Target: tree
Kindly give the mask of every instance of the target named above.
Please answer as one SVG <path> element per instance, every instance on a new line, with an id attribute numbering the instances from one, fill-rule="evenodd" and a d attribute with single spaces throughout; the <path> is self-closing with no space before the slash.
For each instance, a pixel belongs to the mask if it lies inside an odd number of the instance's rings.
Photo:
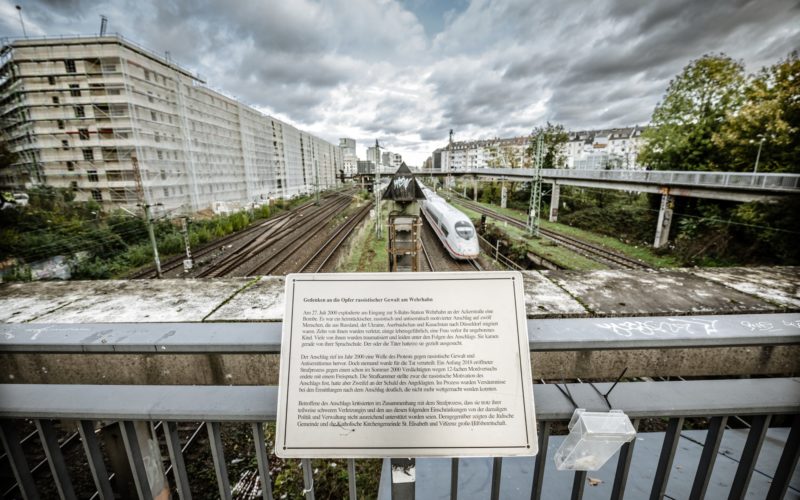
<path id="1" fill-rule="evenodd" d="M 753 170 L 756 157 L 759 156 L 758 172 L 791 172 L 800 173 L 800 106 L 800 59 L 796 51 L 769 68 L 765 68 L 752 79 L 745 90 L 745 102 L 737 112 L 728 114 L 720 129 L 714 136 L 715 145 L 727 153 L 730 170 L 748 172 Z"/>
<path id="2" fill-rule="evenodd" d="M 714 135 L 718 133 L 726 117 L 736 113 L 742 104 L 746 79 L 742 64 L 723 54 L 715 55 L 706 55 L 692 62 L 669 84 L 662 102 L 655 107 L 650 127 L 642 134 L 645 144 L 639 156 L 640 161 L 651 168 L 677 170 L 726 170 L 725 161 L 728 155 L 713 141 Z"/>
<path id="3" fill-rule="evenodd" d="M 547 122 L 547 126 L 534 128 L 531 134 L 531 143 L 526 150 L 527 163 L 533 168 L 533 160 L 535 156 L 536 139 L 540 133 L 544 135 L 543 141 L 542 168 L 565 168 L 567 158 L 565 153 L 564 146 L 568 141 L 569 137 L 563 125 Z"/>

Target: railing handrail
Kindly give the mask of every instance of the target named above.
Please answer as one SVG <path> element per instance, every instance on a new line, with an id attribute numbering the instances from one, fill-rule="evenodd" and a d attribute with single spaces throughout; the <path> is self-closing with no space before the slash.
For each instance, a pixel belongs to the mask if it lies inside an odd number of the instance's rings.
<path id="1" fill-rule="evenodd" d="M 733 190 L 755 191 L 788 192 L 800 190 L 800 174 L 787 173 L 717 172 L 681 170 L 645 170 L 623 169 L 611 170 L 589 169 L 542 169 L 541 174 L 544 179 L 598 180 L 612 182 L 638 183 L 650 185 L 665 185 L 692 186 Z M 528 168 L 470 168 L 450 171 L 420 171 L 419 175 L 435 174 L 440 175 L 485 175 L 522 178 L 532 177 L 535 170 Z"/>
<path id="2" fill-rule="evenodd" d="M 274 421 L 277 414 L 278 387 L 274 386 L 208 386 L 150 385 L 0 384 L 0 418 L 77 419 L 100 420 L 142 420 L 252 422 Z M 623 410 L 630 418 L 665 417 L 708 417 L 734 415 L 795 414 L 800 412 L 800 378 L 765 378 L 650 382 L 619 382 L 608 397 L 614 408 Z M 537 418 L 544 421 L 569 419 L 576 407 L 555 384 L 535 384 L 534 389 L 534 402 Z M 572 398 L 579 407 L 592 411 L 608 411 L 608 405 L 601 395 L 611 389 L 612 383 L 571 383 L 566 385 Z"/>
<path id="3" fill-rule="evenodd" d="M 800 313 L 774 313 L 766 314 L 569 318 L 527 320 L 530 352 L 716 347 L 800 344 Z M 0 324 L 0 352 L 35 353 L 76 353 L 183 354 L 211 353 L 222 354 L 278 354 L 281 349 L 281 322 L 188 323 L 108 323 L 44 324 L 38 323 Z"/>

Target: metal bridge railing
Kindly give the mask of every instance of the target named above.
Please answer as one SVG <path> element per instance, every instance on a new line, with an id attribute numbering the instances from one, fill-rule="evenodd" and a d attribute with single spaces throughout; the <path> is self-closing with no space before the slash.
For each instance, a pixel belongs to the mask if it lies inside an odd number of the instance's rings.
<path id="1" fill-rule="evenodd" d="M 272 498 L 268 451 L 275 445 L 265 440 L 265 426 L 276 420 L 277 386 L 94 385 L 0 384 L 0 435 L 5 451 L 0 470 L 12 470 L 14 486 L 8 485 L 8 494 L 37 499 L 43 481 L 52 481 L 62 498 L 75 498 L 72 473 L 82 465 L 66 461 L 57 429 L 71 429 L 72 442 L 80 441 L 85 458 L 84 477 L 91 477 L 99 498 L 111 498 L 117 475 L 131 476 L 138 498 L 151 498 L 154 475 L 152 451 L 142 446 L 149 439 L 163 440 L 168 472 L 160 474 L 181 498 L 189 498 L 192 480 L 177 427 L 181 422 L 203 422 L 199 432 L 207 436 L 220 498 L 233 497 L 222 439 L 222 424 L 249 423 L 254 443 L 254 473 L 260 480 L 262 498 Z M 630 477 L 651 477 L 650 498 L 662 498 L 666 491 L 684 426 L 706 429 L 689 498 L 704 498 L 722 440 L 730 427 L 750 427 L 734 474 L 723 479 L 731 485 L 725 495 L 742 499 L 747 492 L 770 424 L 790 427 L 774 469 L 759 472 L 771 476 L 766 498 L 782 498 L 788 489 L 800 454 L 800 378 L 778 378 L 672 381 L 625 381 L 618 383 L 535 383 L 534 396 L 539 429 L 539 455 L 531 458 L 526 496 L 546 499 L 550 486 L 571 477 L 571 498 L 582 498 L 587 480 L 586 472 L 555 472 L 546 451 L 552 436 L 562 433 L 576 406 L 592 411 L 623 410 L 636 424 L 664 422 L 655 470 L 645 470 L 631 458 L 637 441 L 626 444 L 604 468 L 612 483 L 611 498 L 623 498 Z M 141 323 L 137 324 L 0 324 L 0 353 L 72 354 L 99 353 L 195 354 L 200 353 L 280 353 L 281 323 Z M 529 321 L 530 351 L 626 349 L 800 344 L 800 317 L 796 314 L 555 319 Z M 44 458 L 32 467 L 19 430 L 34 425 L 32 434 L 41 442 Z M 104 432 L 117 432 L 123 462 L 109 460 L 110 448 L 98 443 Z M 494 458 L 491 482 L 492 498 L 499 498 L 504 459 Z M 314 471 L 309 460 L 303 460 L 305 498 L 314 498 Z M 355 461 L 348 461 L 349 497 L 356 498 Z M 453 459 L 452 480 L 451 498 L 458 498 L 458 461 Z M 49 469 L 52 480 L 35 471 Z M 768 323 L 772 326 L 768 335 L 761 328 Z"/>
<path id="2" fill-rule="evenodd" d="M 585 180 L 647 184 L 662 186 L 688 186 L 737 190 L 751 190 L 785 192 L 800 190 L 800 174 L 768 173 L 705 172 L 683 171 L 608 170 L 559 169 L 543 169 L 542 174 L 543 179 L 550 181 L 562 179 Z M 454 174 L 502 176 L 510 178 L 528 178 L 533 176 L 534 170 L 523 168 L 481 168 L 450 172 Z M 449 172 L 441 172 L 440 175 L 445 175 Z"/>

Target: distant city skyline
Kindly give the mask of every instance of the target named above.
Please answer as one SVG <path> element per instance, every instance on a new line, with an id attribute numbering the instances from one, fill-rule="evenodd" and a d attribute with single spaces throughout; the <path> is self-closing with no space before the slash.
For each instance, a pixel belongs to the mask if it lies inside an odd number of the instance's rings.
<path id="1" fill-rule="evenodd" d="M 605 0 L 591 3 L 461 0 L 448 3 L 429 0 L 263 2 L 259 0 L 227 2 L 177 0 L 169 2 L 121 0 L 30 0 L 20 4 L 28 36 L 98 33 L 101 13 L 109 18 L 108 32 L 117 32 L 200 73 L 209 85 L 336 144 L 341 137 L 355 138 L 361 159 L 375 139 L 412 165 L 420 165 L 434 149 L 446 144 L 449 129 L 455 129 L 457 141 L 518 136 L 550 120 L 572 130 L 645 125 L 672 78 L 692 60 L 705 54 L 722 52 L 744 63 L 749 73 L 776 62 L 800 46 L 800 6 L 792 0 L 639 2 L 628 0 Z M 0 0 L 0 35 L 14 37 L 23 35 L 14 2 Z"/>

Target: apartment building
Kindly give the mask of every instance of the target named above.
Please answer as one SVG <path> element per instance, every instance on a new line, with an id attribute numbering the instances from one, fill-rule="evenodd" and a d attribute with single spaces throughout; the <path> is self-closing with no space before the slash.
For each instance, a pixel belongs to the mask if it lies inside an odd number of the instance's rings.
<path id="1" fill-rule="evenodd" d="M 357 173 L 357 168 L 358 158 L 356 152 L 356 141 L 351 138 L 340 138 L 339 143 L 339 147 L 342 153 L 343 169 L 346 175 L 350 176 Z"/>
<path id="2" fill-rule="evenodd" d="M 637 169 L 643 168 L 638 162 L 638 154 L 643 144 L 641 137 L 642 127 L 622 128 L 568 132 L 568 141 L 561 147 L 566 161 L 565 168 L 588 169 L 618 168 Z M 461 170 L 477 168 L 505 167 L 510 168 L 531 167 L 531 156 L 527 153 L 530 146 L 530 138 L 526 136 L 509 138 L 454 142 L 448 146 L 436 149 L 431 156 L 432 168 L 438 170 Z"/>
<path id="3" fill-rule="evenodd" d="M 338 169 L 343 167 L 340 148 L 211 89 L 197 76 L 169 60 L 116 35 L 102 37 L 34 38 L 6 41 L 0 50 L 0 126 L 5 141 L 20 160 L 14 165 L 0 167 L 0 184 L 5 189 L 25 189 L 38 184 L 74 190 L 77 200 L 94 200 L 106 206 L 132 206 L 143 203 L 160 206 L 166 211 L 189 213 L 222 204 L 235 209 L 276 197 L 287 197 L 334 185 Z"/>

